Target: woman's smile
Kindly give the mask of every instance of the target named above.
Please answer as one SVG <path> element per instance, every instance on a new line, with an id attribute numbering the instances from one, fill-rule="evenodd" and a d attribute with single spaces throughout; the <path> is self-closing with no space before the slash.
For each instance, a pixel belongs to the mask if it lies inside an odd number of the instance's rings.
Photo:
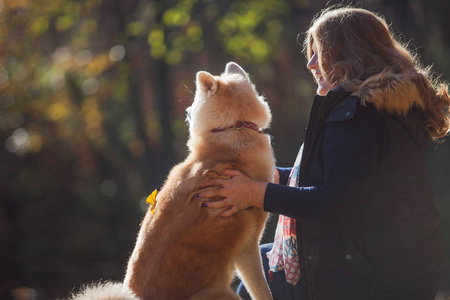
<path id="1" fill-rule="evenodd" d="M 308 62 L 307 67 L 307 68 L 311 70 L 316 81 L 318 86 L 317 90 L 317 94 L 323 96 L 325 96 L 329 90 L 333 88 L 332 84 L 327 81 L 322 75 L 319 65 L 319 60 L 318 56 L 316 52 L 315 51 Z M 313 45 L 313 49 L 315 49 L 314 44 Z"/>

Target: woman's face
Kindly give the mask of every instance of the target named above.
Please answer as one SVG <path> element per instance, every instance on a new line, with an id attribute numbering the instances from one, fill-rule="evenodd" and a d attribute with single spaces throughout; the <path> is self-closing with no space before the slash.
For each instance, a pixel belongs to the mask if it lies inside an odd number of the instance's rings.
<path id="1" fill-rule="evenodd" d="M 309 69 L 310 69 L 318 85 L 317 92 L 318 95 L 325 96 L 329 90 L 333 88 L 332 84 L 325 80 L 325 79 L 322 75 L 319 66 L 318 56 L 317 53 L 315 44 L 313 41 L 312 48 L 313 54 L 308 62 L 307 67 Z"/>

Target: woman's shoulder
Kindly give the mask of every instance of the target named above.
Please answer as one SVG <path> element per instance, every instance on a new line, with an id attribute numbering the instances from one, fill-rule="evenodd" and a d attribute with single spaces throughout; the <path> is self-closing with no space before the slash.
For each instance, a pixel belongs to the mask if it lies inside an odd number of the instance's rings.
<path id="1" fill-rule="evenodd" d="M 371 103 L 363 103 L 359 97 L 354 95 L 345 98 L 335 107 L 332 110 L 328 115 L 326 119 L 326 123 L 339 122 L 355 119 L 355 118 L 361 121 L 368 121 L 372 122 L 375 121 L 379 122 L 384 123 L 384 112 L 379 110 Z"/>
<path id="2" fill-rule="evenodd" d="M 348 134 L 356 136 L 362 133 L 368 136 L 378 136 L 383 141 L 383 145 L 389 145 L 391 139 L 406 138 L 414 142 L 422 148 L 426 147 L 431 139 L 425 127 L 426 118 L 422 110 L 417 107 L 412 107 L 404 114 L 397 114 L 385 109 L 381 109 L 374 104 L 369 102 L 364 103 L 358 96 L 350 96 L 346 98 L 330 112 L 326 119 L 326 123 L 341 130 L 345 130 Z M 386 149 L 390 147 L 386 146 Z"/>
<path id="3" fill-rule="evenodd" d="M 356 111 L 357 104 L 360 103 L 360 99 L 356 96 L 351 96 L 345 98 L 335 107 L 331 110 L 326 119 L 327 123 L 331 122 L 344 121 L 353 118 Z"/>
<path id="4" fill-rule="evenodd" d="M 380 141 L 384 152 L 387 151 L 389 143 L 389 135 L 388 123 L 385 119 L 390 117 L 384 112 L 376 109 L 373 104 L 369 103 L 363 104 L 358 96 L 350 96 L 345 99 L 328 114 L 326 121 L 326 130 L 329 134 L 337 136 L 347 136 L 351 139 L 356 138 L 360 138 L 376 140 Z"/>

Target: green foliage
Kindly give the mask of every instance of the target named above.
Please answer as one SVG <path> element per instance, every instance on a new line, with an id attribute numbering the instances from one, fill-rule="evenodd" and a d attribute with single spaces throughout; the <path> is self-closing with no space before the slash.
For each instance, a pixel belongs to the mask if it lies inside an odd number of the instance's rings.
<path id="1" fill-rule="evenodd" d="M 216 26 L 219 32 L 222 36 L 222 43 L 226 51 L 234 56 L 242 56 L 256 62 L 262 62 L 268 59 L 272 53 L 271 50 L 278 42 L 283 30 L 282 18 L 288 15 L 289 9 L 288 3 L 284 1 L 268 0 L 254 0 L 248 1 L 235 2 L 231 5 L 230 9 L 223 17 L 219 19 Z"/>

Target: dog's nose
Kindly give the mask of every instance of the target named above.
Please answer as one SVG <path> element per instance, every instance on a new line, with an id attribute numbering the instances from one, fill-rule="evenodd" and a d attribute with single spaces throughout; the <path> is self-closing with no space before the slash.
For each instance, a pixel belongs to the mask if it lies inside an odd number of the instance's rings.
<path id="1" fill-rule="evenodd" d="M 185 111 L 186 119 L 188 122 L 190 121 L 191 107 L 188 107 Z"/>

